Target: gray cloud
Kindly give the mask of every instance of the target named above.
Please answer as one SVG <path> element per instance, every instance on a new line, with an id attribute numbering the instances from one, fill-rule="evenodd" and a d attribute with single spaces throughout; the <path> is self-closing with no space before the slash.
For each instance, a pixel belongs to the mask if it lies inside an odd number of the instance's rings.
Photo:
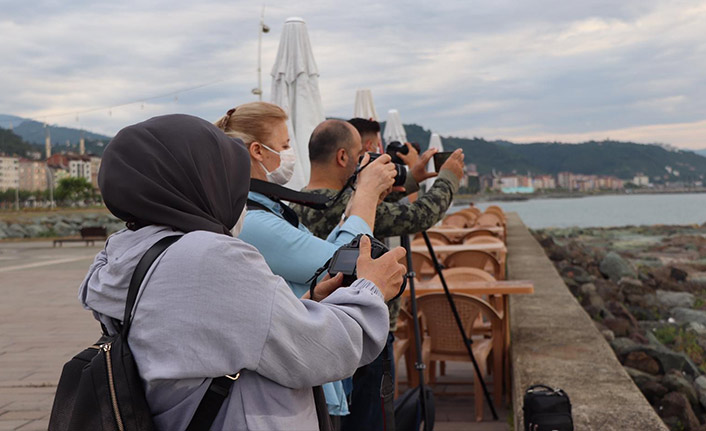
<path id="1" fill-rule="evenodd" d="M 321 75 L 320 84 L 327 116 L 351 116 L 357 88 L 370 88 L 383 119 L 388 109 L 397 108 L 405 122 L 417 122 L 440 133 L 521 140 L 603 138 L 608 134 L 649 142 L 653 139 L 693 147 L 706 147 L 704 124 L 706 117 L 706 39 L 701 27 L 706 18 L 704 2 L 647 0 L 566 2 L 550 0 L 484 2 L 480 5 L 463 1 L 424 2 L 360 2 L 309 1 L 305 3 L 281 2 L 267 6 L 266 21 L 273 30 L 263 38 L 263 87 L 268 101 L 271 69 L 283 23 L 287 16 L 302 16 L 307 20 L 312 44 Z M 0 111 L 69 126 L 80 126 L 109 134 L 149 116 L 182 111 L 214 120 L 233 105 L 254 99 L 250 91 L 256 84 L 257 23 L 262 5 L 242 1 L 176 1 L 103 3 L 50 1 L 7 6 L 0 18 L 0 56 L 6 60 L 0 67 Z M 211 82 L 218 83 L 179 95 L 111 109 L 106 107 Z M 78 111 L 106 106 L 98 112 L 53 118 L 53 113 Z"/>

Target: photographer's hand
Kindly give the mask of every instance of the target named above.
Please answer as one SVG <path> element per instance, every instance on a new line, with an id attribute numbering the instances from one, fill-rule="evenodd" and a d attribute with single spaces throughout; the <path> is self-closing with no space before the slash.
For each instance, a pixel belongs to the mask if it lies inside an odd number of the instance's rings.
<path id="1" fill-rule="evenodd" d="M 314 298 L 310 298 L 310 293 L 308 290 L 305 294 L 301 299 L 312 299 L 318 302 L 324 299 L 340 287 L 343 281 L 343 273 L 338 273 L 332 279 L 328 273 L 315 287 L 314 290 Z"/>
<path id="2" fill-rule="evenodd" d="M 410 169 L 410 173 L 418 184 L 427 179 L 434 177 L 438 175 L 438 173 L 433 171 L 427 172 L 426 168 L 433 155 L 437 153 L 438 149 L 433 148 L 426 151 L 419 157 L 417 161 Z"/>
<path id="3" fill-rule="evenodd" d="M 405 257 L 406 251 L 401 247 L 397 247 L 389 251 L 377 259 L 371 259 L 371 246 L 370 239 L 366 236 L 362 236 L 359 245 L 360 254 L 357 260 L 357 274 L 359 278 L 364 278 L 374 283 L 384 296 L 385 302 L 396 296 L 402 284 L 406 268 L 400 261 Z"/>
<path id="4" fill-rule="evenodd" d="M 408 149 L 408 153 L 404 154 L 400 152 L 396 152 L 396 154 L 410 169 L 418 162 L 419 158 L 419 154 L 415 148 L 409 142 L 405 142 L 404 146 L 405 145 Z"/>
<path id="5" fill-rule="evenodd" d="M 452 153 L 446 161 L 441 167 L 441 169 L 448 169 L 457 176 L 459 180 L 463 178 L 464 164 L 464 157 L 463 150 L 459 148 Z"/>
<path id="6" fill-rule="evenodd" d="M 350 205 L 350 215 L 356 215 L 360 217 L 367 223 L 371 230 L 374 230 L 376 207 L 381 196 L 393 185 L 396 172 L 395 166 L 390 161 L 390 156 L 385 154 L 380 156 L 375 160 L 366 165 L 369 156 L 366 154 L 360 164 L 366 166 L 358 174 L 355 192 L 351 198 Z"/>

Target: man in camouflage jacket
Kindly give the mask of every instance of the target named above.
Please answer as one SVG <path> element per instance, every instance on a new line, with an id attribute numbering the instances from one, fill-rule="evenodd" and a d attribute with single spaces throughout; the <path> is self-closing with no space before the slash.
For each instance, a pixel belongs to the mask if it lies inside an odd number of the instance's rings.
<path id="1" fill-rule="evenodd" d="M 375 219 L 374 236 L 380 239 L 393 236 L 408 235 L 426 230 L 441 219 L 450 205 L 463 173 L 463 152 L 459 149 L 442 165 L 434 185 L 421 197 L 412 203 L 398 200 L 404 195 L 392 194 L 378 205 Z M 303 191 L 320 194 L 333 198 L 337 196 L 355 170 L 359 159 L 367 148 L 342 136 L 320 134 L 312 137 L 309 143 L 309 152 L 311 164 L 311 180 Z M 351 414 L 343 419 L 343 431 L 361 429 L 382 430 L 381 410 L 379 394 L 382 371 L 382 355 L 372 363 L 356 372 L 351 405 Z M 324 210 L 318 210 L 295 204 L 291 205 L 304 225 L 315 235 L 324 239 L 346 216 L 347 205 L 354 191 L 346 190 L 332 206 Z M 437 150 L 429 150 L 420 156 L 408 142 L 408 155 L 397 154 L 410 167 L 405 185 L 405 194 L 417 192 L 421 181 L 437 175 L 435 172 L 426 172 L 426 165 Z M 359 132 L 363 143 L 379 139 L 379 125 L 375 122 L 350 121 Z M 390 319 L 390 335 L 388 342 L 389 357 L 392 358 L 392 342 L 400 307 L 400 299 L 389 301 Z M 357 393 L 362 387 L 365 394 Z M 398 199 L 392 202 L 389 198 Z"/>

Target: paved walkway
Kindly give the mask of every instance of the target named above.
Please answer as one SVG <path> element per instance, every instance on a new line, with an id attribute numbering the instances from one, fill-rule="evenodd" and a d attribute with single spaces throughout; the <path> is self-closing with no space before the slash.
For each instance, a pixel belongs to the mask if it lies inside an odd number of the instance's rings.
<path id="1" fill-rule="evenodd" d="M 63 365 L 71 356 L 96 340 L 99 335 L 99 326 L 90 313 L 79 305 L 77 298 L 78 286 L 100 247 L 87 247 L 82 244 L 66 244 L 60 248 L 53 248 L 50 242 L 0 242 L 0 351 L 0 430 L 46 430 L 57 381 Z M 472 387 L 454 385 L 439 385 L 436 409 L 437 431 L 471 430 L 476 431 L 504 431 L 509 429 L 507 422 L 507 407 L 499 408 L 500 421 L 492 422 L 486 406 L 485 421 L 479 424 L 474 423 L 473 396 L 449 396 L 442 393 L 458 391 L 472 392 Z M 471 375 L 470 364 L 450 364 L 446 370 L 450 381 L 469 380 Z"/>

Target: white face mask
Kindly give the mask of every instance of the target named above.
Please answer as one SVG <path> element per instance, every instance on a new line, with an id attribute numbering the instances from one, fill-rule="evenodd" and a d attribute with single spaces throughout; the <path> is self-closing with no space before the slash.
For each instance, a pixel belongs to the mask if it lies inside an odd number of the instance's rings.
<path id="1" fill-rule="evenodd" d="M 278 152 L 261 143 L 261 145 L 266 149 L 280 156 L 280 166 L 271 172 L 269 172 L 262 162 L 259 162 L 266 174 L 266 177 L 268 181 L 276 184 L 283 185 L 290 181 L 294 171 L 296 156 L 292 147 Z"/>
<path id="2" fill-rule="evenodd" d="M 233 237 L 238 237 L 239 234 L 242 230 L 247 210 L 246 206 L 244 206 L 240 216 L 237 221 L 235 225 L 231 230 L 231 233 Z"/>

